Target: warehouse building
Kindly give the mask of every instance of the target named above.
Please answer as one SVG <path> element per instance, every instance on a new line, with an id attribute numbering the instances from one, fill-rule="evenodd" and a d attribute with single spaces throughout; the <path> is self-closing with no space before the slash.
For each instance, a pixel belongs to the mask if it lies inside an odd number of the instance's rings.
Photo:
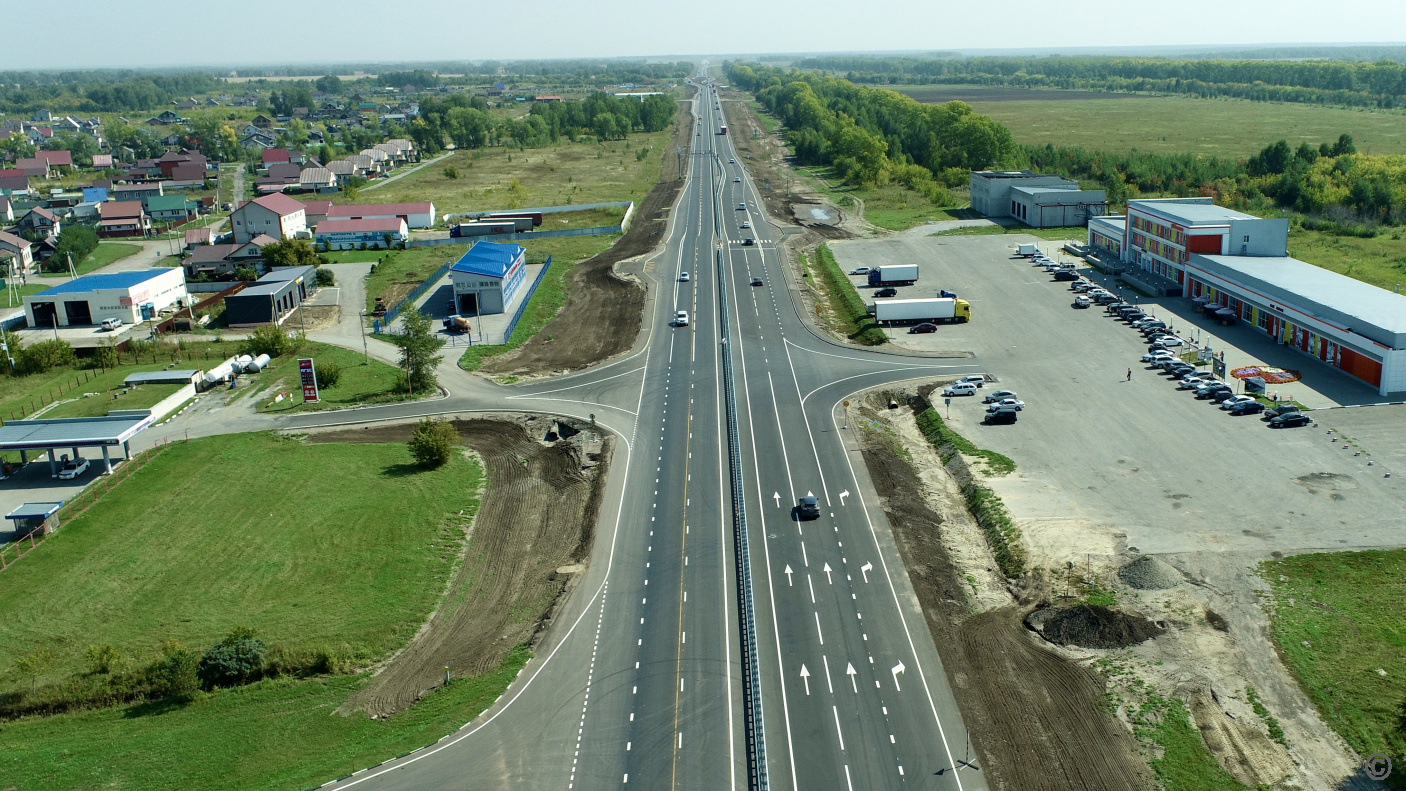
<path id="1" fill-rule="evenodd" d="M 182 268 L 154 268 L 150 269 L 106 274 L 90 274 L 26 297 L 24 307 L 29 326 L 41 328 L 99 324 L 107 318 L 120 318 L 125 324 L 134 324 L 157 315 L 162 310 L 177 303 L 184 305 L 188 297 Z"/>
<path id="2" fill-rule="evenodd" d="M 314 236 L 315 243 L 325 245 L 328 250 L 375 249 L 386 248 L 407 242 L 409 237 L 406 221 L 398 217 L 393 218 L 356 220 L 344 219 L 324 219 L 317 224 Z"/>
<path id="3" fill-rule="evenodd" d="M 972 171 L 970 179 L 971 207 L 988 218 L 1011 217 L 1033 227 L 1060 227 L 1086 224 L 1089 218 L 1105 214 L 1107 209 L 1106 193 L 1102 190 L 1080 190 L 1076 181 L 1052 174 L 1041 174 L 1026 170 L 1014 171 Z"/>
<path id="4" fill-rule="evenodd" d="M 326 215 L 328 220 L 402 219 L 406 222 L 408 228 L 419 229 L 433 227 L 436 221 L 435 208 L 431 201 L 406 203 L 331 206 Z"/>
<path id="5" fill-rule="evenodd" d="M 311 266 L 275 268 L 244 290 L 225 298 L 226 315 L 228 326 L 241 328 L 270 324 L 281 324 L 291 313 L 304 302 L 316 286 L 316 268 Z"/>
<path id="6" fill-rule="evenodd" d="M 460 315 L 478 315 L 502 313 L 526 280 L 525 249 L 517 244 L 479 242 L 468 251 L 450 268 L 456 306 Z"/>

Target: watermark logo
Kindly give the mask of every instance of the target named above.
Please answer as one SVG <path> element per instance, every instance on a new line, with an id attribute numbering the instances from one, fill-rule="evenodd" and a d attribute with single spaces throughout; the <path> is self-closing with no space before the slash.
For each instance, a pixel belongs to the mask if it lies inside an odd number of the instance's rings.
<path id="1" fill-rule="evenodd" d="M 1387 755 L 1379 753 L 1368 756 L 1363 765 L 1364 771 L 1370 779 L 1377 781 L 1382 781 L 1389 777 L 1392 771 L 1392 764 L 1391 760 Z"/>

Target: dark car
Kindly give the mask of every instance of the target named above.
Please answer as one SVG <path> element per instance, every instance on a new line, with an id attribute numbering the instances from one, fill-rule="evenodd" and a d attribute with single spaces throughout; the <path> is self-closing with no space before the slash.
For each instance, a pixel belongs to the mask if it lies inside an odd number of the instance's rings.
<path id="1" fill-rule="evenodd" d="M 1185 364 L 1168 367 L 1164 369 L 1174 379 L 1179 380 L 1185 376 L 1197 373 L 1198 369 L 1194 366 Z"/>
<path id="2" fill-rule="evenodd" d="M 1130 323 L 1146 316 L 1147 314 L 1143 311 L 1135 308 L 1134 310 L 1121 312 L 1120 317 L 1125 321 Z"/>
<path id="3" fill-rule="evenodd" d="M 759 277 L 754 277 L 751 282 L 751 286 L 763 286 L 763 280 Z"/>
<path id="4" fill-rule="evenodd" d="M 1228 387 L 1216 388 L 1198 394 L 1196 397 L 1202 400 L 1210 400 L 1216 403 L 1219 403 L 1235 395 L 1234 391 Z"/>
<path id="5" fill-rule="evenodd" d="M 1080 275 L 1076 272 L 1067 270 L 1056 271 L 1053 277 L 1053 281 L 1077 281 L 1080 279 Z"/>
<path id="6" fill-rule="evenodd" d="M 985 414 L 984 422 L 989 425 L 1006 424 L 1012 424 L 1017 422 L 1017 411 L 1003 411 L 989 412 Z"/>
<path id="7" fill-rule="evenodd" d="M 897 289 L 892 287 L 887 287 L 885 288 L 879 289 L 874 292 L 874 296 L 877 298 L 893 297 L 897 296 Z"/>
<path id="8" fill-rule="evenodd" d="M 1286 403 L 1270 409 L 1265 412 L 1265 416 L 1271 419 L 1278 416 L 1299 413 L 1300 409 L 1297 405 L 1290 403 Z"/>
<path id="9" fill-rule="evenodd" d="M 752 238 L 746 238 L 742 241 L 744 246 L 754 246 L 756 241 Z"/>
<path id="10" fill-rule="evenodd" d="M 796 511 L 799 519 L 804 520 L 817 519 L 820 515 L 817 498 L 812 494 L 799 498 Z"/>
<path id="11" fill-rule="evenodd" d="M 1275 417 L 1269 421 L 1269 428 L 1280 428 L 1304 426 L 1312 423 L 1313 419 L 1306 414 L 1299 412 L 1280 415 Z"/>
<path id="12" fill-rule="evenodd" d="M 938 328 L 936 324 L 932 323 L 921 323 L 914 326 L 909 330 L 909 334 L 920 334 L 936 332 Z"/>
<path id="13" fill-rule="evenodd" d="M 1262 413 L 1265 409 L 1265 405 L 1256 401 L 1239 403 L 1228 410 L 1232 416 L 1238 416 Z"/>

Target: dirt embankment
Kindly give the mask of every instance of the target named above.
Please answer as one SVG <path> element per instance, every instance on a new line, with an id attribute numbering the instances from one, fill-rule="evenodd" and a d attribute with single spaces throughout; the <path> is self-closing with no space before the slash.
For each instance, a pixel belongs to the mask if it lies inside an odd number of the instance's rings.
<path id="1" fill-rule="evenodd" d="M 935 491 L 933 479 L 919 475 L 914 466 L 929 471 L 944 466 L 934 451 L 887 432 L 859 429 L 860 448 L 967 726 L 991 789 L 1067 791 L 1073 789 L 1133 791 L 1150 787 L 1151 781 L 1131 733 L 1104 709 L 1104 682 L 1098 674 L 1045 646 L 1021 621 L 1026 608 L 1010 603 L 1010 595 L 990 590 L 993 561 L 987 561 L 985 579 L 963 575 L 953 555 L 962 554 L 968 567 L 979 552 L 960 544 L 973 542 L 971 525 L 948 525 L 960 519 L 950 493 Z M 869 397 L 850 409 L 849 425 L 867 426 L 877 419 L 905 432 L 916 431 L 906 410 L 886 410 L 887 396 Z M 904 447 L 912 454 L 914 465 L 903 458 Z M 979 606 L 995 608 L 976 613 Z"/>
<path id="2" fill-rule="evenodd" d="M 389 659 L 370 684 L 351 699 L 346 708 L 379 717 L 403 710 L 441 685 L 446 665 L 454 676 L 473 675 L 498 666 L 514 646 L 535 641 L 575 576 L 557 569 L 584 562 L 590 551 L 613 441 L 588 429 L 571 427 L 543 442 L 555 424 L 550 418 L 511 420 L 482 419 L 453 421 L 464 444 L 482 459 L 489 482 L 466 540 L 462 559 L 442 602 L 405 649 Z M 388 442 L 408 440 L 413 423 L 313 433 L 309 442 Z"/>
<path id="3" fill-rule="evenodd" d="M 646 291 L 638 279 L 616 273 L 617 263 L 648 253 L 664 240 L 669 213 L 685 181 L 680 177 L 677 148 L 689 145 L 694 120 L 688 103 L 681 104 L 673 137 L 661 155 L 661 180 L 636 207 L 630 228 L 609 249 L 574 267 L 566 277 L 567 298 L 561 310 L 537 334 L 515 350 L 486 360 L 480 370 L 489 375 L 538 376 L 595 365 L 631 349 L 640 332 Z"/>

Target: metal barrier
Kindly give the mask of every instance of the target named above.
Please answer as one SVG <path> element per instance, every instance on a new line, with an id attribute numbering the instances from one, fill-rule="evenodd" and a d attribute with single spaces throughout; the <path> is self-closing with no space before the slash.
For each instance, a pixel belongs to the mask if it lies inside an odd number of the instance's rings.
<path id="1" fill-rule="evenodd" d="M 505 346 L 509 341 L 531 298 L 552 264 L 553 257 L 549 255 L 517 308 L 504 333 L 502 342 Z"/>

